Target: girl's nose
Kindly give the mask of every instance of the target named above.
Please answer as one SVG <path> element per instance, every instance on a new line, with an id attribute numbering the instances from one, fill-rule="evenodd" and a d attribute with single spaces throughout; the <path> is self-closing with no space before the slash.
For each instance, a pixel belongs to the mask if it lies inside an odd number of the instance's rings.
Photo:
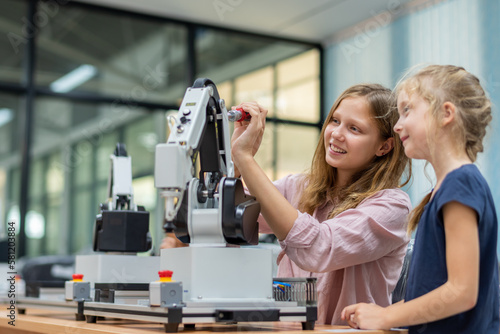
<path id="1" fill-rule="evenodd" d="M 398 133 L 402 130 L 401 119 L 398 119 L 397 123 L 393 126 L 395 127 L 393 128 L 396 133 Z"/>
<path id="2" fill-rule="evenodd" d="M 344 135 L 341 128 L 343 127 L 339 126 L 333 130 L 331 134 L 332 138 L 336 139 L 337 140 L 342 141 L 344 139 Z"/>

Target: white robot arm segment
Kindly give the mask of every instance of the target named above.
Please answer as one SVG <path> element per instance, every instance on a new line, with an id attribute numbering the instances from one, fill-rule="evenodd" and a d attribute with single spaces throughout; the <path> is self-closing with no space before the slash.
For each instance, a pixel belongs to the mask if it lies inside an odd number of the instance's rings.
<path id="1" fill-rule="evenodd" d="M 233 183 L 234 167 L 231 157 L 228 113 L 225 106 L 224 100 L 220 99 L 215 84 L 207 79 L 198 79 L 193 86 L 187 89 L 173 125 L 167 143 L 157 145 L 155 160 L 155 185 L 160 191 L 161 196 L 165 198 L 165 229 L 169 232 L 174 230 L 178 236 L 189 236 L 195 240 L 210 240 L 213 234 L 213 243 L 221 243 L 221 239 L 231 243 L 249 243 L 246 237 L 242 237 L 243 230 L 252 235 L 252 241 L 257 234 L 255 228 L 260 206 L 253 197 L 239 194 L 244 190 L 237 184 L 242 182 L 237 178 Z M 200 164 L 199 177 L 196 177 L 195 165 L 198 155 Z M 240 225 L 244 221 L 249 228 L 243 229 Z M 221 191 L 225 191 L 230 195 L 224 196 Z M 214 232 L 214 226 L 222 231 Z M 246 211 L 244 220 L 242 213 Z"/>

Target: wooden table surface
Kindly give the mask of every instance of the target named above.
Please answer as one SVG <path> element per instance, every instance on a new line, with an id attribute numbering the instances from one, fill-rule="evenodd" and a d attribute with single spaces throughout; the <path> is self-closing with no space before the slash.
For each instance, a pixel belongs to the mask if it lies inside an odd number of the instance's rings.
<path id="1" fill-rule="evenodd" d="M 76 321 L 74 313 L 67 313 L 34 309 L 27 309 L 25 315 L 16 315 L 15 326 L 10 325 L 7 311 L 5 305 L 1 305 L 0 314 L 0 334 L 25 334 L 29 333 L 62 334 L 144 334 L 164 333 L 164 326 L 159 323 L 150 323 L 132 320 L 112 319 L 98 320 L 96 324 Z M 289 334 L 348 333 L 356 332 L 367 333 L 407 333 L 407 330 L 398 330 L 384 331 L 380 330 L 362 331 L 355 331 L 344 326 L 316 325 L 314 331 L 302 331 L 301 322 L 262 322 L 258 323 L 220 324 L 198 324 L 193 328 L 185 328 L 180 324 L 178 332 L 195 334 L 223 332 L 228 334 L 240 332 L 277 333 Z"/>

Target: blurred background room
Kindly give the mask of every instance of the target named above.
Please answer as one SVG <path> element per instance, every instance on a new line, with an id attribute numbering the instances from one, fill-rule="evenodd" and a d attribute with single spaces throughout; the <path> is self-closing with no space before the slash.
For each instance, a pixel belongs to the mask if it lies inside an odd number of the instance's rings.
<path id="1" fill-rule="evenodd" d="M 243 101 L 255 100 L 269 109 L 265 138 L 257 157 L 271 180 L 306 170 L 313 154 L 324 118 L 337 96 L 347 87 L 360 82 L 377 82 L 394 89 L 398 79 L 410 67 L 424 63 L 452 64 L 462 66 L 480 78 L 494 104 L 493 119 L 486 142 L 485 152 L 479 155 L 477 164 L 489 182 L 498 210 L 500 206 L 500 175 L 495 166 L 500 166 L 500 127 L 498 110 L 500 95 L 500 0 L 272 0 L 188 0 L 1 0 L 0 5 L 0 241 L 6 244 L 8 223 L 14 223 L 16 236 L 16 257 L 27 259 L 40 256 L 66 256 L 89 253 L 92 249 L 92 233 L 99 204 L 106 201 L 110 159 L 117 142 L 125 143 L 131 159 L 135 202 L 150 211 L 150 229 L 153 240 L 153 253 L 157 254 L 164 234 L 162 228 L 163 204 L 154 185 L 154 154 L 156 144 L 165 142 L 168 135 L 167 115 L 176 112 L 186 89 L 199 77 L 214 80 L 228 107 Z M 413 182 L 405 188 L 415 205 L 431 189 L 433 176 L 416 167 Z M 6 263 L 6 248 L 0 248 L 2 259 Z"/>

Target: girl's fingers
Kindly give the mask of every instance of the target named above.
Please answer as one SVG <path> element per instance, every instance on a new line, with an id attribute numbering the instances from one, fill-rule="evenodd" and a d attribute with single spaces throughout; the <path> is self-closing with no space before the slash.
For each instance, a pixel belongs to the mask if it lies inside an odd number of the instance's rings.
<path id="1" fill-rule="evenodd" d="M 347 321 L 348 325 L 353 328 L 359 328 L 359 327 L 355 318 L 356 305 L 351 305 L 349 306 L 344 308 L 341 313 L 341 319 Z"/>
<path id="2" fill-rule="evenodd" d="M 232 109 L 242 109 L 247 112 L 249 112 L 252 116 L 256 116 L 262 113 L 264 117 L 267 116 L 267 109 L 255 102 L 243 102 L 237 106 L 233 106 Z"/>
<path id="3" fill-rule="evenodd" d="M 354 305 L 350 305 L 344 308 L 341 313 L 341 319 L 349 321 L 351 316 L 355 314 L 358 304 L 352 304 Z"/>

